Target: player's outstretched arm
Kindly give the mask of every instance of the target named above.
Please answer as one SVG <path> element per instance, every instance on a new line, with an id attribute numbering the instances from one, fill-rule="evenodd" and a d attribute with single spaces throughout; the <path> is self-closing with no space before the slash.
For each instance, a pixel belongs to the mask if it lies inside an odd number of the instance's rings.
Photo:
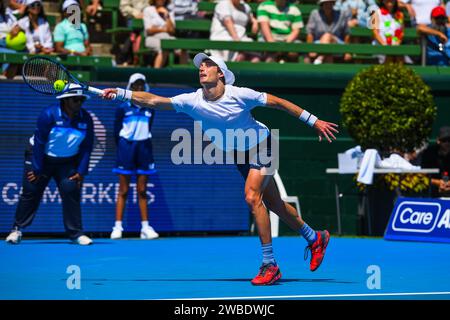
<path id="1" fill-rule="evenodd" d="M 267 93 L 267 101 L 266 106 L 285 111 L 306 123 L 317 131 L 319 138 L 320 142 L 324 137 L 327 141 L 331 143 L 332 139 L 336 140 L 334 133 L 338 133 L 337 124 L 320 120 L 315 116 L 293 103 L 289 101 Z"/>
<path id="2" fill-rule="evenodd" d="M 146 92 L 139 91 L 135 91 L 127 90 L 119 88 L 110 88 L 102 90 L 104 91 L 102 96 L 104 99 L 113 100 L 126 101 L 130 101 L 134 104 L 143 107 L 159 110 L 169 110 L 173 109 L 173 107 L 170 98 L 163 97 Z"/>

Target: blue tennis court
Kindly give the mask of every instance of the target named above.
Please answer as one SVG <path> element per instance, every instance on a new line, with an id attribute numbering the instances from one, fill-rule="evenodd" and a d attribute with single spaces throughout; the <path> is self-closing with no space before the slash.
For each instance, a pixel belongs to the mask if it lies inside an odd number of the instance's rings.
<path id="1" fill-rule="evenodd" d="M 309 261 L 303 261 L 304 240 L 299 237 L 280 237 L 273 240 L 275 255 L 283 276 L 280 282 L 273 286 L 257 287 L 251 285 L 249 280 L 256 275 L 261 259 L 258 237 L 184 237 L 180 238 L 163 238 L 151 241 L 127 239 L 113 241 L 108 239 L 95 239 L 94 245 L 86 247 L 71 244 L 65 239 L 51 240 L 39 239 L 22 241 L 20 245 L 10 245 L 4 242 L 0 242 L 0 299 L 450 299 L 450 278 L 447 273 L 450 268 L 450 246 L 445 244 L 406 242 L 394 242 L 370 238 L 342 238 L 332 237 L 322 266 L 315 273 L 309 272 Z M 80 289 L 68 290 L 67 283 L 72 274 L 67 272 L 70 265 L 80 270 Z M 367 282 L 371 274 L 369 266 L 378 266 L 380 273 L 380 289 L 368 289 Z"/>

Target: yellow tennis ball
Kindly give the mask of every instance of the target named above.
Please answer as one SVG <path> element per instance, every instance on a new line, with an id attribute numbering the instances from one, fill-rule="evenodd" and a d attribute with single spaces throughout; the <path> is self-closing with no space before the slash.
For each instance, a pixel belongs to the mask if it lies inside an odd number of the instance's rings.
<path id="1" fill-rule="evenodd" d="M 7 48 L 12 49 L 17 51 L 21 51 L 25 49 L 26 47 L 26 36 L 24 32 L 22 31 L 20 31 L 15 37 L 11 39 L 11 35 L 9 34 L 7 34 L 6 39 L 6 44 Z"/>
<path id="2" fill-rule="evenodd" d="M 64 81 L 62 80 L 56 80 L 54 83 L 54 88 L 57 92 L 61 92 L 60 91 L 64 90 L 65 85 L 66 85 Z"/>

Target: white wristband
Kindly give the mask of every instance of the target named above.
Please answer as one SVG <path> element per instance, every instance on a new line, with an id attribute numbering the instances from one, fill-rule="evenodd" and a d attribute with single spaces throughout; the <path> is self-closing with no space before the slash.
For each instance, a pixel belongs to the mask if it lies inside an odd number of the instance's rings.
<path id="1" fill-rule="evenodd" d="M 116 88 L 117 92 L 117 95 L 116 100 L 125 101 L 131 101 L 132 97 L 132 92 L 133 91 L 120 88 Z"/>
<path id="2" fill-rule="evenodd" d="M 299 118 L 302 121 L 308 124 L 309 126 L 313 127 L 318 118 L 307 111 L 305 110 L 303 110 Z"/>

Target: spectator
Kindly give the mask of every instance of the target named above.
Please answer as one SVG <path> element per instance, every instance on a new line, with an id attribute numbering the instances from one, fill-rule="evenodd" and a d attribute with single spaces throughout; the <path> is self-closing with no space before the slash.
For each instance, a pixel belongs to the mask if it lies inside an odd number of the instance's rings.
<path id="1" fill-rule="evenodd" d="M 335 43 L 340 44 L 349 43 L 350 39 L 349 30 L 349 21 L 351 17 L 351 12 L 334 10 L 335 0 L 319 0 L 319 9 L 316 9 L 311 12 L 306 28 L 307 28 L 307 43 L 313 43 L 330 44 Z M 334 57 L 330 55 L 325 56 L 314 53 L 309 53 L 305 60 L 306 64 L 312 61 L 316 64 L 320 64 L 323 62 L 333 63 Z M 346 53 L 343 59 L 347 61 L 351 60 L 351 55 Z"/>
<path id="2" fill-rule="evenodd" d="M 200 20 L 204 19 L 207 13 L 203 11 L 198 11 L 198 4 L 199 0 L 174 0 L 171 5 L 174 13 L 175 22 L 182 20 Z M 175 30 L 175 36 L 181 38 L 207 38 L 210 34 L 203 32 L 199 31 L 187 30 Z M 207 19 L 211 20 L 211 16 Z"/>
<path id="3" fill-rule="evenodd" d="M 95 16 L 100 9 L 101 11 L 102 7 L 100 1 L 101 0 L 91 0 L 89 5 L 87 6 L 85 10 L 87 15 L 90 16 Z"/>
<path id="4" fill-rule="evenodd" d="M 26 46 L 29 53 L 33 53 L 48 54 L 54 52 L 53 46 L 52 33 L 43 8 L 41 0 L 26 0 L 26 9 L 22 18 L 19 20 L 14 28 L 18 28 L 25 32 L 27 40 Z"/>
<path id="5" fill-rule="evenodd" d="M 144 9 L 144 27 L 146 35 L 145 46 L 156 53 L 153 65 L 154 68 L 162 68 L 166 63 L 168 55 L 168 52 L 161 50 L 161 39 L 174 39 L 175 27 L 174 12 L 168 8 L 170 0 L 150 0 L 150 5 Z M 187 63 L 187 55 L 185 51 L 181 51 L 180 58 L 180 63 Z"/>
<path id="6" fill-rule="evenodd" d="M 20 15 L 23 15 L 26 9 L 26 0 L 10 0 L 10 2 L 9 6 L 13 12 L 14 13 L 16 13 Z"/>
<path id="7" fill-rule="evenodd" d="M 403 14 L 399 9 L 397 0 L 381 0 L 380 8 L 376 14 L 375 21 L 375 26 L 372 31 L 374 39 L 373 44 L 377 44 L 385 46 L 388 45 L 399 45 L 402 43 L 404 30 Z M 378 56 L 380 63 L 391 62 L 403 62 L 405 57 L 399 56 L 395 56 L 387 57 L 383 55 Z"/>
<path id="8" fill-rule="evenodd" d="M 210 40 L 235 41 L 252 41 L 252 39 L 246 36 L 247 26 L 250 22 L 252 26 L 252 33 L 256 34 L 258 31 L 258 23 L 251 11 L 250 6 L 241 0 L 223 0 L 216 5 L 212 22 Z M 226 50 L 211 50 L 212 55 L 221 57 L 225 61 L 239 61 L 250 60 L 253 62 L 260 62 L 259 56 Z"/>
<path id="9" fill-rule="evenodd" d="M 77 21 L 75 19 L 71 20 L 68 19 L 72 13 L 71 8 L 72 7 L 77 5 L 81 13 L 81 9 L 79 3 L 75 0 L 65 0 L 61 7 L 61 13 L 63 20 L 56 25 L 54 32 L 55 49 L 57 53 L 84 56 L 90 56 L 92 53 L 92 49 L 89 40 L 89 36 L 87 26 L 81 22 L 79 26 L 74 25 Z"/>
<path id="10" fill-rule="evenodd" d="M 13 38 L 18 34 L 10 34 L 17 20 L 10 10 L 8 10 L 8 5 L 9 1 L 5 1 L 1 0 L 0 3 L 0 52 L 16 52 L 16 50 L 12 50 L 11 48 L 7 48 L 7 44 L 6 41 L 7 37 L 9 38 Z M 17 29 L 14 31 L 18 31 Z"/>
<path id="11" fill-rule="evenodd" d="M 417 30 L 420 34 L 425 35 L 427 42 L 427 65 L 433 65 L 446 66 L 450 65 L 450 29 L 447 25 L 448 18 L 445 12 L 445 9 L 440 6 L 435 8 L 431 12 L 431 24 L 427 25 L 421 24 L 417 25 Z"/>
<path id="12" fill-rule="evenodd" d="M 445 183 L 445 182 L 442 178 L 446 171 L 446 173 L 450 174 L 450 127 L 446 126 L 440 128 L 439 134 L 437 139 L 437 143 L 431 145 L 423 152 L 421 166 L 424 168 L 439 168 L 439 174 L 433 175 L 431 180 L 433 196 L 450 196 L 450 182 Z"/>
<path id="13" fill-rule="evenodd" d="M 301 13 L 297 6 L 286 0 L 277 0 L 273 1 L 265 1 L 260 4 L 257 9 L 257 17 L 260 27 L 260 36 L 258 40 L 268 42 L 285 42 L 290 43 L 298 41 L 303 22 Z M 297 61 L 298 57 L 298 54 L 291 53 L 286 57 L 280 54 L 272 55 L 274 54 L 267 55 L 266 62 L 277 60 L 281 61 L 285 59 Z"/>
<path id="14" fill-rule="evenodd" d="M 198 0 L 175 0 L 173 1 L 173 5 L 174 15 L 175 21 L 179 20 L 192 19 L 196 19 L 200 18 L 198 14 Z"/>
<path id="15" fill-rule="evenodd" d="M 337 0 L 334 9 L 341 11 L 346 11 L 351 13 L 351 18 L 349 21 L 349 27 L 351 28 L 356 26 L 367 27 L 368 25 L 369 12 L 368 11 L 370 7 L 376 6 L 375 0 Z"/>
<path id="16" fill-rule="evenodd" d="M 14 53 L 25 48 L 26 38 L 24 34 L 19 35 L 17 27 L 12 33 L 13 28 L 17 21 L 11 10 L 8 10 L 9 1 L 0 1 L 0 53 Z M 17 72 L 18 65 L 14 64 L 0 64 L 2 70 L 2 74 L 9 79 L 14 78 Z M 13 41 L 15 45 L 10 45 Z"/>
<path id="17" fill-rule="evenodd" d="M 136 52 L 139 50 L 142 39 L 141 34 L 142 30 L 136 29 L 131 32 L 123 42 L 123 45 L 121 46 L 116 58 L 116 62 L 125 66 L 129 64 L 138 64 L 138 58 Z M 139 20 L 143 19 L 143 13 L 144 9 L 148 6 L 149 0 L 120 0 L 120 11 L 123 16 L 126 20 L 126 26 L 131 28 L 132 26 L 133 19 L 137 19 Z"/>
<path id="18" fill-rule="evenodd" d="M 446 14 L 449 20 L 448 19 L 448 23 L 450 23 L 450 2 L 449 0 L 446 4 Z"/>
<path id="19" fill-rule="evenodd" d="M 120 0 L 120 11 L 124 17 L 128 19 L 129 21 L 132 19 L 143 19 L 143 13 L 144 9 L 148 6 L 148 0 Z"/>
<path id="20" fill-rule="evenodd" d="M 428 25 L 432 23 L 430 17 L 432 9 L 438 6 L 444 6 L 443 1 L 441 0 L 404 0 L 400 2 L 401 5 L 406 7 L 411 20 L 411 25 L 414 27 L 420 24 Z"/>

